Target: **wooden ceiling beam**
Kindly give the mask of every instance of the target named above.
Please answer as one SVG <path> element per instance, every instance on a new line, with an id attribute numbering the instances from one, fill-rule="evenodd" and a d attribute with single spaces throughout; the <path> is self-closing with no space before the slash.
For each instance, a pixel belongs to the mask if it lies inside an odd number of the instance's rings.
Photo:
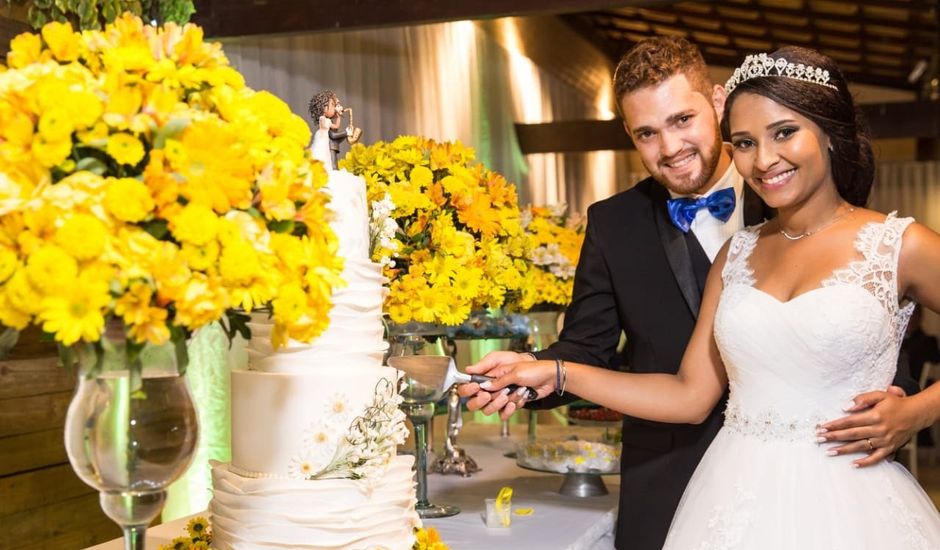
<path id="1" fill-rule="evenodd" d="M 807 40 L 794 40 L 787 32 L 806 34 L 807 30 L 796 27 L 788 28 L 788 30 L 780 29 L 776 32 L 767 32 L 762 35 L 743 34 L 736 32 L 734 26 L 726 26 L 725 31 L 721 36 L 728 38 L 730 44 L 751 41 L 761 41 L 769 43 L 769 49 L 773 50 L 787 44 L 798 44 L 818 50 L 843 50 L 864 55 L 875 60 L 886 53 L 884 49 L 877 46 L 880 42 L 867 34 L 851 35 L 847 34 L 840 37 L 846 40 L 850 40 L 859 45 L 855 47 L 842 47 L 830 42 L 822 42 L 814 36 L 810 36 Z M 639 33 L 650 36 L 664 33 L 671 28 L 676 33 L 683 33 L 685 36 L 695 38 L 695 34 L 702 32 L 664 24 L 655 24 L 652 30 Z M 893 66 L 903 65 L 908 69 L 915 60 L 913 55 L 906 48 L 904 53 L 891 56 L 890 60 L 882 64 Z M 605 32 L 622 30 L 612 21 L 610 25 L 597 25 L 596 28 Z M 752 53 L 750 48 L 739 48 L 742 54 Z M 833 39 L 832 34 L 826 34 L 826 38 Z M 886 43 L 894 46 L 895 42 Z"/>
<path id="2" fill-rule="evenodd" d="M 906 5 L 902 10 L 911 14 L 911 19 L 900 21 L 893 19 L 875 18 L 862 14 L 860 9 L 857 15 L 848 15 L 816 11 L 806 8 L 796 10 L 760 4 L 753 7 L 765 15 L 769 15 L 807 19 L 810 23 L 816 18 L 823 18 L 833 21 L 863 25 L 872 24 L 892 25 L 925 33 L 932 34 L 937 32 L 937 26 L 928 20 L 929 9 L 924 9 L 924 18 L 914 17 L 912 6 Z M 664 8 L 684 15 L 701 17 L 701 12 L 694 3 L 680 3 Z M 871 7 L 889 7 L 901 10 L 901 6 L 880 6 L 876 3 L 871 3 Z M 717 11 L 713 14 L 717 17 Z"/>
<path id="3" fill-rule="evenodd" d="M 895 37 L 879 36 L 866 30 L 866 26 L 890 26 L 883 23 L 876 23 L 870 20 L 839 21 L 856 24 L 860 27 L 859 32 L 847 32 L 828 29 L 821 29 L 817 26 L 812 12 L 793 12 L 789 14 L 807 19 L 809 26 L 779 22 L 769 23 L 759 23 L 755 20 L 726 11 L 720 18 L 723 22 L 734 23 L 739 25 L 756 26 L 764 29 L 764 34 L 769 34 L 771 25 L 774 29 L 795 32 L 822 34 L 849 39 L 868 40 L 895 41 Z M 914 32 L 906 25 L 896 26 L 906 32 L 911 32 L 913 40 L 908 41 L 913 44 L 931 44 L 933 39 L 940 30 L 936 25 L 919 28 Z M 679 13 L 679 6 L 644 11 L 648 12 L 658 11 L 681 18 L 690 13 Z M 601 15 L 605 18 L 609 17 L 610 25 L 616 25 L 616 19 L 625 17 L 612 13 L 586 15 Z M 665 24 L 648 17 L 641 12 L 637 17 L 646 23 L 655 24 Z M 827 20 L 838 20 L 828 15 L 817 18 Z M 788 11 L 779 9 L 767 11 L 773 13 L 779 11 Z M 598 26 L 603 28 L 604 24 L 599 21 Z"/>
<path id="4" fill-rule="evenodd" d="M 611 120 L 595 120 L 563 121 L 534 124 L 514 124 L 522 154 L 587 152 L 601 150 L 628 150 L 635 149 L 624 128 L 620 118 Z M 909 138 L 928 139 L 940 139 L 940 102 L 917 101 L 913 102 L 874 104 L 861 106 L 875 139 Z"/>
<path id="5" fill-rule="evenodd" d="M 508 16 L 559 14 L 606 9 L 628 5 L 653 6 L 670 3 L 676 0 L 512 0 L 468 0 L 450 1 L 428 0 L 200 0 L 192 20 L 204 28 L 207 36 L 216 37 L 362 29 L 472 19 L 485 19 Z"/>

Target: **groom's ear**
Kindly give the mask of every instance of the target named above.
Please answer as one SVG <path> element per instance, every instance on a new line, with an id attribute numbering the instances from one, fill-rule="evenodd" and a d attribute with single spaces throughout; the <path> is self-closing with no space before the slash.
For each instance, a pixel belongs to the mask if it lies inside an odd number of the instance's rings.
<path id="1" fill-rule="evenodd" d="M 716 84 L 712 90 L 712 105 L 715 110 L 717 119 L 719 123 L 721 122 L 723 117 L 726 99 L 727 99 L 727 94 L 723 86 Z"/>

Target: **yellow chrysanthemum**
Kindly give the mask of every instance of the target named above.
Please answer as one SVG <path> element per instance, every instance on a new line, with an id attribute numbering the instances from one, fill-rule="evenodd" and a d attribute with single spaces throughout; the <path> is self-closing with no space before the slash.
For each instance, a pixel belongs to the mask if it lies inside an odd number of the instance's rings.
<path id="1" fill-rule="evenodd" d="M 170 220 L 170 229 L 174 236 L 181 242 L 201 246 L 216 238 L 219 227 L 218 218 L 210 208 L 202 204 L 192 203 L 183 208 L 181 212 Z"/>
<path id="2" fill-rule="evenodd" d="M 134 166 L 142 160 L 145 154 L 144 146 L 135 136 L 125 133 L 117 133 L 109 136 L 106 147 L 106 152 L 116 161 L 121 164 Z"/>
<path id="3" fill-rule="evenodd" d="M 16 252 L 5 246 L 0 246 L 0 284 L 8 280 L 18 268 L 20 264 Z"/>
<path id="4" fill-rule="evenodd" d="M 307 306 L 307 296 L 299 284 L 292 283 L 283 286 L 279 289 L 278 296 L 273 301 L 273 317 L 275 321 L 285 324 L 291 324 L 295 322 L 305 313 Z"/>
<path id="5" fill-rule="evenodd" d="M 47 139 L 41 135 L 36 135 L 32 143 L 31 150 L 36 161 L 43 167 L 50 168 L 58 165 L 65 161 L 71 153 L 72 149 L 72 143 L 70 139 L 64 139 L 53 141 Z"/>
<path id="6" fill-rule="evenodd" d="M 71 345 L 80 340 L 91 342 L 99 340 L 104 327 L 104 312 L 110 301 L 107 282 L 82 275 L 73 284 L 60 289 L 58 293 L 45 297 L 41 302 L 39 318 L 42 322 L 43 330 L 55 335 L 56 340 L 65 345 Z"/>
<path id="7" fill-rule="evenodd" d="M 239 240 L 232 240 L 223 247 L 219 263 L 219 267 L 222 278 L 227 284 L 247 284 L 261 274 L 261 267 L 257 253 L 249 243 Z"/>
<path id="8" fill-rule="evenodd" d="M 180 255 L 190 268 L 202 271 L 209 271 L 216 265 L 219 255 L 219 245 L 217 241 L 213 240 L 201 246 L 194 245 L 190 243 L 184 243 L 181 249 Z"/>
<path id="9" fill-rule="evenodd" d="M 73 123 L 65 109 L 58 108 L 44 112 L 40 118 L 38 127 L 40 135 L 45 139 L 54 142 L 69 139 L 75 128 Z"/>
<path id="10" fill-rule="evenodd" d="M 123 295 L 115 302 L 115 313 L 123 318 L 126 322 L 134 324 L 139 323 L 147 319 L 149 315 L 146 310 L 151 306 L 151 302 L 153 295 L 153 291 L 147 283 L 137 282 L 130 285 Z"/>
<path id="11" fill-rule="evenodd" d="M 42 27 L 41 31 L 42 37 L 52 54 L 58 61 L 65 62 L 75 61 L 79 56 L 81 44 L 80 35 L 74 32 L 70 23 L 51 22 Z"/>
<path id="12" fill-rule="evenodd" d="M 10 307 L 27 314 L 34 314 L 38 312 L 40 303 L 42 296 L 30 282 L 27 274 L 25 270 L 21 269 L 14 273 L 4 286 L 6 293 L 6 297 Z"/>
<path id="13" fill-rule="evenodd" d="M 7 62 L 10 68 L 20 68 L 36 62 L 41 59 L 42 41 L 39 35 L 31 33 L 22 33 L 14 37 L 10 44 L 10 50 L 7 54 Z"/>
<path id="14" fill-rule="evenodd" d="M 141 282 L 132 284 L 115 303 L 114 312 L 121 317 L 128 326 L 129 335 L 134 339 L 140 342 L 147 342 L 157 345 L 162 344 L 169 340 L 170 333 L 166 323 L 168 312 L 163 308 L 152 306 L 153 292 L 149 285 Z"/>
<path id="15" fill-rule="evenodd" d="M 104 225 L 97 217 L 88 214 L 76 213 L 68 217 L 63 225 L 56 231 L 55 238 L 56 243 L 70 255 L 79 260 L 88 260 L 99 256 L 103 252 L 106 242 L 108 233 Z"/>
<path id="16" fill-rule="evenodd" d="M 448 547 L 443 543 L 437 530 L 432 527 L 428 527 L 424 528 L 420 528 L 415 530 L 415 539 L 414 550 L 448 550 Z"/>
<path id="17" fill-rule="evenodd" d="M 182 292 L 176 299 L 176 320 L 178 324 L 192 329 L 197 328 L 219 318 L 228 306 L 228 299 L 222 289 L 221 281 L 212 280 L 197 272 L 183 285 Z"/>
<path id="18" fill-rule="evenodd" d="M 42 246 L 28 257 L 26 268 L 26 275 L 32 286 L 43 293 L 52 294 L 64 287 L 73 284 L 78 273 L 78 264 L 74 258 L 68 254 L 60 247 L 51 244 Z"/>
<path id="19" fill-rule="evenodd" d="M 150 214 L 154 207 L 154 202 L 146 185 L 133 178 L 110 179 L 105 193 L 104 204 L 109 213 L 121 221 L 134 223 L 143 220 Z"/>
<path id="20" fill-rule="evenodd" d="M 192 124 L 186 130 L 179 144 L 185 152 L 183 160 L 170 156 L 168 139 L 168 156 L 174 169 L 186 180 L 188 185 L 180 190 L 188 200 L 211 207 L 218 213 L 224 213 L 233 208 L 245 209 L 250 206 L 252 197 L 251 184 L 254 178 L 251 156 L 246 153 L 246 144 L 230 126 L 224 125 L 221 121 L 211 119 Z"/>

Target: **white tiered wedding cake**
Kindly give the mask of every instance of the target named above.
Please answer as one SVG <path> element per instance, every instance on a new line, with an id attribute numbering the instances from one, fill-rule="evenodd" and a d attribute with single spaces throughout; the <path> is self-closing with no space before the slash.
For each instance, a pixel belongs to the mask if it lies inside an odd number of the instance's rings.
<path id="1" fill-rule="evenodd" d="M 273 350 L 270 341 L 271 322 L 256 314 L 249 325 L 253 335 L 248 345 L 249 369 L 232 372 L 232 463 L 213 466 L 214 497 L 210 507 L 215 548 L 241 550 L 297 548 L 314 549 L 373 549 L 404 550 L 413 547 L 413 528 L 421 523 L 414 510 L 415 496 L 411 456 L 396 456 L 395 448 L 405 437 L 404 417 L 397 407 L 400 400 L 396 391 L 397 370 L 381 365 L 386 346 L 381 319 L 384 292 L 381 266 L 368 260 L 369 232 L 364 180 L 344 171 L 331 171 L 328 185 L 336 218 L 331 224 L 340 240 L 340 253 L 346 259 L 342 277 L 348 284 L 334 294 L 329 329 L 310 345 L 292 341 L 283 349 Z"/>

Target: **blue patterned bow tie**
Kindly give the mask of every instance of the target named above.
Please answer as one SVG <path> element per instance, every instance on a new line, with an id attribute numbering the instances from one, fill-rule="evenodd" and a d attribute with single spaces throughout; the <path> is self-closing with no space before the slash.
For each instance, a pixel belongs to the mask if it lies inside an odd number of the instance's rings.
<path id="1" fill-rule="evenodd" d="M 670 218 L 674 225 L 684 233 L 688 232 L 692 223 L 699 209 L 706 208 L 711 215 L 723 222 L 729 219 L 735 208 L 735 190 L 731 188 L 726 188 L 715 192 L 708 196 L 696 199 L 686 197 L 667 200 L 667 206 Z"/>

